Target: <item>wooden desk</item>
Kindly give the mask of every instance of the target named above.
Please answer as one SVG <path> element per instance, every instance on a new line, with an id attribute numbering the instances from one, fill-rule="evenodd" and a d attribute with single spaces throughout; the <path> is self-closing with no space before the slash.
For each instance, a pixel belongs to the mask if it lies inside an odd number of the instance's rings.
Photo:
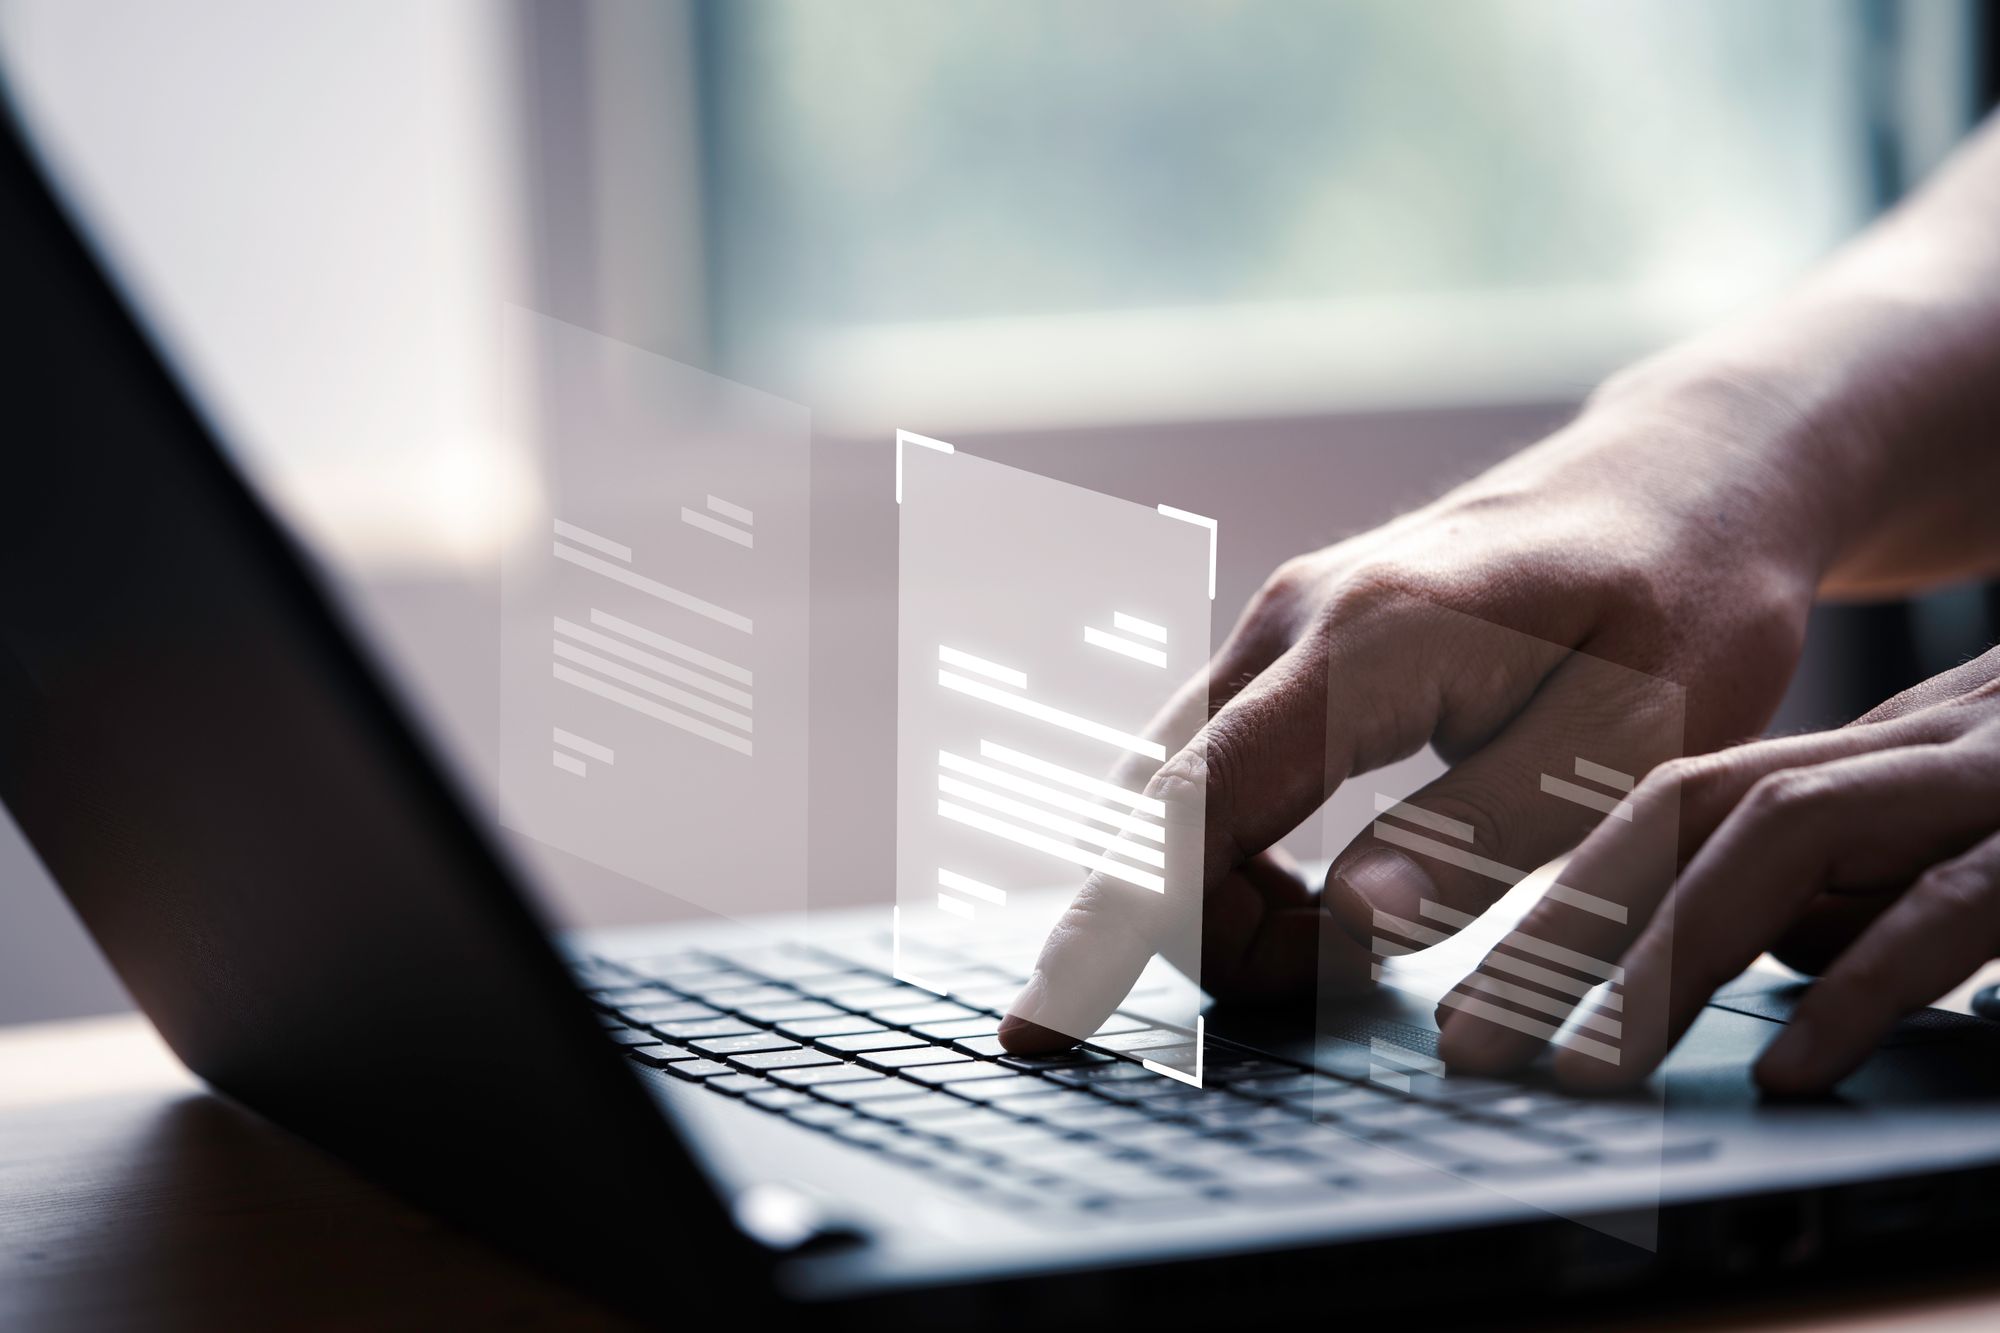
<path id="1" fill-rule="evenodd" d="M 621 1328 L 612 1316 L 401 1204 L 334 1161 L 204 1091 L 136 1016 L 0 1030 L 0 1329 L 28 1331 L 87 1329 Z"/>
<path id="2" fill-rule="evenodd" d="M 77 1329 L 449 1328 L 618 1329 L 623 1322 L 398 1202 L 324 1156 L 207 1093 L 174 1061 L 144 1022 L 134 1016 L 0 1030 L 0 1329 L 39 1333 Z M 1626 1327 L 1704 1333 L 1820 1329 L 1854 1333 L 1987 1333 L 2000 1327 L 2000 1277 L 1859 1297 L 1632 1322 Z"/>

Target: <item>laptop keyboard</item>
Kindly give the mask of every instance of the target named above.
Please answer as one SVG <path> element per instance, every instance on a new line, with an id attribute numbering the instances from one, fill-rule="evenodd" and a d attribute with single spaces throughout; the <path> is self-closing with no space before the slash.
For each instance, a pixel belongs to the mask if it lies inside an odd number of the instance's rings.
<path id="1" fill-rule="evenodd" d="M 994 1034 L 1019 981 L 977 963 L 927 978 L 947 989 L 945 998 L 822 949 L 795 946 L 578 961 L 577 974 L 613 1041 L 641 1065 L 871 1151 L 1000 1207 L 1059 1218 L 1170 1217 L 1210 1211 L 1381 1197 L 1671 1158 L 1706 1150 L 1708 1145 L 1664 1139 L 1657 1107 L 1581 1100 L 1508 1082 L 1383 1069 L 1360 1043 L 1330 1073 L 1284 1062 L 1209 1036 L 1200 1090 L 1144 1068 L 1141 1059 L 1189 1041 L 1191 1035 L 1121 1012 L 1080 1048 L 1034 1059 L 1005 1054 Z"/>

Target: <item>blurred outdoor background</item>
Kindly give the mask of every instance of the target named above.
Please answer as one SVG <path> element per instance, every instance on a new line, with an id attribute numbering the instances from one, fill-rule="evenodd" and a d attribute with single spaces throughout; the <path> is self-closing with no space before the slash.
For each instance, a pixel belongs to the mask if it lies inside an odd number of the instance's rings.
<path id="1" fill-rule="evenodd" d="M 892 433 L 897 425 L 1100 491 L 1216 516 L 1221 534 L 1216 634 L 1279 560 L 1380 521 L 1559 425 L 1609 370 L 1783 288 L 1931 168 L 1991 102 L 1991 37 L 1973 0 L 1320 0 L 676 0 L 357 0 L 313 7 L 234 0 L 8 0 L 0 6 L 0 63 L 16 100 L 117 274 L 258 483 L 311 540 L 479 793 L 490 778 L 497 717 L 497 554 L 524 509 L 525 464 L 499 437 L 500 310 L 519 304 L 802 403 L 814 412 L 812 902 L 885 902 L 891 894 L 895 601 Z M 1980 589 L 1951 589 L 1908 606 L 1826 609 L 1778 728 L 1834 723 L 1995 635 L 1991 599 Z M 127 1002 L 10 825 L 0 825 L 0 1022 L 107 1011 Z M 573 859 L 537 854 L 556 911 L 573 922 L 643 921 L 688 909 Z"/>

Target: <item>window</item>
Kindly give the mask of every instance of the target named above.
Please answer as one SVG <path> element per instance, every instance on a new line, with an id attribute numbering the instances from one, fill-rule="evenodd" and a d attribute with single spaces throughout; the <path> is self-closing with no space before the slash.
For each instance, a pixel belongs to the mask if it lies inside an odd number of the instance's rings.
<path id="1" fill-rule="evenodd" d="M 944 377 L 956 405 L 1031 374 L 1039 390 L 1091 414 L 1091 396 L 1143 395 L 1177 357 L 1220 394 L 1247 376 L 1264 393 L 1353 393 L 1390 372 L 1392 393 L 1449 394 L 1454 375 L 1486 392 L 1511 379 L 1532 393 L 1585 385 L 1618 361 L 1784 283 L 1865 219 L 1876 204 L 1864 62 L 1879 43 L 1847 0 L 1482 1 L 1476 4 L 1270 0 L 864 0 L 836 5 L 777 0 L 702 10 L 710 142 L 712 276 L 728 363 L 791 381 L 815 405 L 870 390 L 908 402 L 912 383 Z"/>

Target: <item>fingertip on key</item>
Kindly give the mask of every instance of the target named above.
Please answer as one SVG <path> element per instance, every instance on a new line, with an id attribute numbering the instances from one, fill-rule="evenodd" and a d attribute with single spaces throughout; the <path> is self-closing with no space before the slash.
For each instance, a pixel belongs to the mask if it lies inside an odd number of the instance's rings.
<path id="1" fill-rule="evenodd" d="M 1795 1024 L 1783 1031 L 1767 1048 L 1753 1068 L 1753 1078 L 1761 1091 L 1770 1096 L 1785 1098 L 1812 1097 L 1826 1092 L 1833 1080 L 1809 1027 L 1802 1026 L 1795 1020 Z"/>
<path id="2" fill-rule="evenodd" d="M 1452 1072 L 1478 1076 L 1496 1076 L 1516 1073 L 1531 1061 L 1535 1048 L 1519 1049 L 1516 1043 L 1509 1040 L 1510 1034 L 1478 1017 L 1451 1012 L 1441 1005 L 1439 1011 L 1438 1056 Z"/>
<path id="3" fill-rule="evenodd" d="M 997 1032 L 999 1042 L 1009 1053 L 1017 1055 L 1036 1055 L 1053 1053 L 1075 1045 L 1075 1039 L 1014 1014 L 1009 1014 L 1003 1018 Z"/>

